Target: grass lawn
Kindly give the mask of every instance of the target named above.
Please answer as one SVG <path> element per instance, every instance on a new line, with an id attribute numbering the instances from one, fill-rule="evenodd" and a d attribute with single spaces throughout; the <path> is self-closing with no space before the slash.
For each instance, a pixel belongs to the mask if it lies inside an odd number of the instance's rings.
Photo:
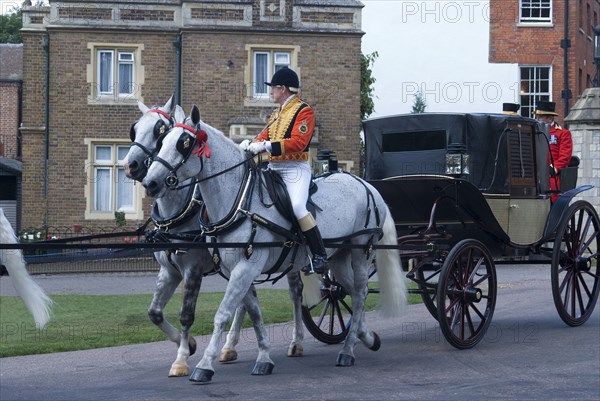
<path id="1" fill-rule="evenodd" d="M 55 302 L 52 319 L 42 331 L 37 330 L 32 318 L 19 297 L 0 297 L 0 357 L 80 350 L 165 340 L 166 336 L 148 319 L 147 310 L 152 298 L 152 294 L 99 296 L 89 295 L 55 295 L 51 297 Z M 287 290 L 259 289 L 258 294 L 266 324 L 292 321 L 292 309 Z M 213 318 L 224 293 L 201 293 L 198 300 L 195 323 L 192 327 L 192 336 L 211 334 Z M 179 328 L 178 314 L 181 301 L 181 294 L 176 294 L 165 309 L 165 317 Z M 379 298 L 378 294 L 370 294 L 367 300 L 367 310 L 375 309 Z M 246 316 L 244 327 L 252 326 Z M 413 303 L 418 301 L 411 297 Z"/>

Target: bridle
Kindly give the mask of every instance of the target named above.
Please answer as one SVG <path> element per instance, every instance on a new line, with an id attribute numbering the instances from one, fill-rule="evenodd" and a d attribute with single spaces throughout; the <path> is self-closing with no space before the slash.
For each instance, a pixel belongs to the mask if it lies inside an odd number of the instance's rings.
<path id="1" fill-rule="evenodd" d="M 160 116 L 153 129 L 153 133 L 156 143 L 155 149 L 151 150 L 135 140 L 136 135 L 135 126 L 139 120 L 133 123 L 130 129 L 131 146 L 137 146 L 145 153 L 147 157 L 144 161 L 145 168 L 149 168 L 152 162 L 154 157 L 160 149 L 160 145 L 164 137 L 173 126 L 174 122 L 173 117 L 161 109 L 155 108 L 147 110 L 150 112 L 158 113 Z M 161 117 L 165 118 L 167 122 L 165 123 Z"/>
<path id="2" fill-rule="evenodd" d="M 210 151 L 207 144 L 208 135 L 205 131 L 201 129 L 199 123 L 195 128 L 183 123 L 177 123 L 170 129 L 178 127 L 184 129 L 177 142 L 176 148 L 183 157 L 174 167 L 168 162 L 157 155 L 154 155 L 151 160 L 159 162 L 167 168 L 169 172 L 165 178 L 165 183 L 169 189 L 179 189 L 182 187 L 178 187 L 179 179 L 177 176 L 177 172 L 189 159 L 192 154 L 198 155 L 201 163 L 201 171 L 203 168 L 203 155 L 210 159 Z M 194 180 L 191 185 L 196 184 Z"/>

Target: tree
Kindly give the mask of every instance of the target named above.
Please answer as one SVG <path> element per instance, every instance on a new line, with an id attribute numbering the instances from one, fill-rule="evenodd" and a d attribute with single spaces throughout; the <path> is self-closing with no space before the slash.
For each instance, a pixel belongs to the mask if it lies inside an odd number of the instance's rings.
<path id="1" fill-rule="evenodd" d="M 361 120 L 363 120 L 373 113 L 374 109 L 374 103 L 373 99 L 374 95 L 374 90 L 373 86 L 376 80 L 373 76 L 371 68 L 378 56 L 378 52 L 374 52 L 368 55 L 361 54 L 361 100 L 360 104 Z M 361 138 L 360 142 L 359 159 L 359 169 L 362 173 L 364 170 L 365 156 L 365 147 L 364 142 Z"/>
<path id="2" fill-rule="evenodd" d="M 374 90 L 373 85 L 376 80 L 372 75 L 371 67 L 378 57 L 378 52 L 374 52 L 367 55 L 361 54 L 361 120 L 363 120 L 373 113 L 374 109 L 374 103 L 373 99 L 374 95 Z"/>
<path id="3" fill-rule="evenodd" d="M 18 43 L 22 43 L 22 36 L 20 31 L 22 27 L 22 13 L 20 9 L 14 9 L 13 13 L 4 15 L 0 15 L 0 43 L 10 43 L 14 44 Z"/>
<path id="4" fill-rule="evenodd" d="M 420 90 L 419 90 L 415 96 L 415 97 L 411 113 L 422 113 L 426 111 L 427 104 L 425 98 Z"/>

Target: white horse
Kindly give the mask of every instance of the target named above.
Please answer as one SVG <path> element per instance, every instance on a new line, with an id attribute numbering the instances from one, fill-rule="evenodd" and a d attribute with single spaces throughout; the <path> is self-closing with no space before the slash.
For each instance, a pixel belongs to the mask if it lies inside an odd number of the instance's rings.
<path id="1" fill-rule="evenodd" d="M 21 298 L 34 319 L 37 328 L 41 330 L 47 323 L 50 320 L 52 301 L 45 292 L 31 277 L 27 271 L 26 266 L 21 249 L 0 249 L 0 264 L 6 268 L 13 283 L 17 293 Z M 2 208 L 0 208 L 0 243 L 5 244 L 17 244 L 18 240 L 11 225 L 6 217 Z"/>
<path id="2" fill-rule="evenodd" d="M 194 321 L 196 303 L 203 276 L 214 272 L 215 266 L 211 254 L 205 249 L 194 249 L 158 251 L 153 254 L 160 265 L 155 292 L 148 313 L 150 318 L 178 347 L 177 356 L 170 369 L 169 376 L 189 376 L 188 358 L 196 351 L 197 344 L 194 338 L 188 334 Z M 171 97 L 163 107 L 150 108 L 140 102 L 137 104 L 143 116 L 132 125 L 130 133 L 132 145 L 124 160 L 126 175 L 131 178 L 140 181 L 146 176 L 147 168 L 158 151 L 159 145 L 167 131 L 172 127 L 175 115 L 185 119 L 185 114 L 179 105 L 174 106 Z M 169 191 L 154 203 L 152 217 L 158 230 L 154 238 L 159 238 L 166 232 L 174 235 L 197 231 L 200 200 L 193 195 L 194 185 L 182 189 Z M 248 293 L 244 303 L 237 312 L 219 360 L 224 363 L 238 359 L 235 347 L 238 343 L 245 312 L 249 313 L 260 342 L 265 335 L 260 309 L 253 286 Z M 183 295 L 183 304 L 180 311 L 181 332 L 164 318 L 163 309 L 182 280 L 184 284 Z M 302 336 L 295 336 L 288 350 L 288 356 L 301 356 L 303 352 L 301 344 Z M 288 278 L 290 288 L 301 293 L 302 288 L 298 275 Z M 253 374 L 265 374 L 270 373 L 256 368 Z M 302 322 L 299 317 L 297 325 L 302 329 Z M 172 237 L 170 242 L 182 242 Z"/>
<path id="3" fill-rule="evenodd" d="M 201 121 L 198 108 L 193 106 L 190 125 L 181 124 L 183 118 L 177 117 L 178 124 L 164 138 L 162 147 L 148 171 L 143 183 L 149 196 L 161 198 L 177 181 L 197 176 L 206 208 L 214 224 L 205 224 L 206 230 L 218 236 L 219 243 L 249 243 L 247 249 L 233 248 L 223 249 L 223 267 L 229 271 L 230 279 L 223 299 L 214 318 L 214 332 L 202 358 L 191 374 L 190 380 L 199 383 L 209 383 L 214 373 L 213 363 L 217 356 L 221 336 L 234 312 L 255 279 L 275 266 L 285 248 L 255 247 L 248 253 L 254 242 L 283 242 L 282 232 L 265 226 L 291 227 L 291 223 L 271 205 L 272 201 L 255 177 L 256 171 L 252 158 L 221 132 Z M 329 250 L 329 267 L 337 280 L 348 292 L 352 299 L 353 318 L 344 345 L 337 358 L 336 366 L 350 366 L 354 364 L 354 347 L 359 340 L 370 349 L 377 350 L 380 346 L 379 336 L 367 329 L 364 319 L 364 303 L 368 290 L 368 270 L 375 254 L 369 251 L 369 244 L 397 245 L 397 240 L 395 227 L 391 215 L 380 194 L 369 184 L 350 174 L 338 173 L 316 180 L 319 189 L 313 196 L 313 201 L 321 208 L 316 219 L 324 238 L 342 238 L 357 248 Z M 378 277 L 381 288 L 381 307 L 389 315 L 398 315 L 406 301 L 406 291 L 397 250 L 377 250 Z M 289 255 L 279 270 L 293 262 L 293 269 L 297 271 L 309 260 L 306 247 L 300 245 L 294 258 Z M 267 353 L 259 353 L 257 364 L 274 365 Z"/>

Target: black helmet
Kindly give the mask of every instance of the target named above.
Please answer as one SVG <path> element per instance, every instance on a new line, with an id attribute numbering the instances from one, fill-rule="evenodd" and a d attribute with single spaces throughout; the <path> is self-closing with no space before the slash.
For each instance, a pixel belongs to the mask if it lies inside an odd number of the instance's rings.
<path id="1" fill-rule="evenodd" d="M 285 86 L 289 88 L 291 92 L 297 92 L 299 88 L 299 79 L 296 73 L 291 69 L 287 67 L 284 67 L 276 71 L 271 80 L 271 82 L 265 82 L 266 85 L 272 86 L 281 85 Z"/>

